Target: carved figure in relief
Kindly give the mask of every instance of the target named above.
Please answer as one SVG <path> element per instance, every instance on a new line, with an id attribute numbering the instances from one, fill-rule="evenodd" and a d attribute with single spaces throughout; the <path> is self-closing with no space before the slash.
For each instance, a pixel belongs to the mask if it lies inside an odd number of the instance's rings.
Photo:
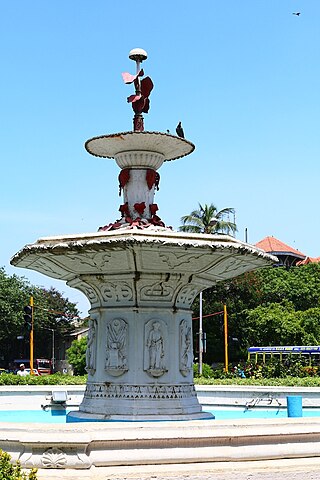
<path id="1" fill-rule="evenodd" d="M 106 349 L 106 370 L 119 370 L 119 373 L 122 373 L 127 370 L 127 358 L 126 354 L 127 348 L 127 325 L 125 321 L 121 319 L 117 318 L 110 322 L 107 326 Z"/>
<path id="2" fill-rule="evenodd" d="M 164 351 L 163 338 L 162 333 L 160 329 L 160 322 L 154 322 L 150 331 L 147 341 L 147 346 L 149 350 L 149 368 L 152 370 L 163 369 L 162 360 L 164 356 Z"/>
<path id="3" fill-rule="evenodd" d="M 187 320 L 182 320 L 180 324 L 180 370 L 183 375 L 187 375 L 192 367 L 192 344 L 191 327 L 188 327 Z"/>
<path id="4" fill-rule="evenodd" d="M 89 373 L 93 374 L 96 369 L 96 329 L 97 327 L 96 322 L 94 319 L 90 319 L 89 326 L 88 336 L 87 340 L 86 361 L 86 369 Z"/>

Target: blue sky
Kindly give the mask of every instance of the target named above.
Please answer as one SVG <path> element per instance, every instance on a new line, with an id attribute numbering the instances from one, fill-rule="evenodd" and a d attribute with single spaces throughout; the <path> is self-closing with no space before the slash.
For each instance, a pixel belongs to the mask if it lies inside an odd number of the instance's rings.
<path id="1" fill-rule="evenodd" d="M 155 200 L 160 207 L 159 214 L 166 224 L 178 228 L 181 217 L 197 207 L 198 203 L 214 203 L 218 208 L 235 207 L 238 229 L 237 238 L 242 240 L 247 227 L 249 243 L 255 243 L 270 234 L 311 256 L 320 256 L 319 194 L 320 160 L 319 116 L 320 108 L 320 0 L 220 0 L 146 1 L 69 0 L 39 1 L 11 0 L 1 3 L 0 53 L 2 73 L 0 77 L 1 145 L 2 180 L 0 194 L 0 264 L 10 274 L 25 276 L 34 284 L 58 288 L 86 314 L 88 304 L 83 295 L 59 282 L 27 270 L 10 267 L 9 260 L 19 249 L 43 236 L 96 231 L 98 227 L 119 218 L 118 169 L 113 160 L 94 158 L 84 150 L 84 142 L 94 136 L 132 129 L 132 110 L 125 100 L 132 92 L 132 86 L 124 85 L 121 76 L 122 71 L 134 72 L 134 63 L 128 59 L 129 50 L 136 47 L 144 48 L 150 57 L 142 66 L 154 83 L 149 114 L 145 116 L 145 130 L 174 132 L 176 124 L 181 120 L 188 140 L 196 145 L 196 151 L 188 157 L 166 164 L 160 169 L 161 181 Z M 297 11 L 302 12 L 299 17 L 291 14 Z"/>

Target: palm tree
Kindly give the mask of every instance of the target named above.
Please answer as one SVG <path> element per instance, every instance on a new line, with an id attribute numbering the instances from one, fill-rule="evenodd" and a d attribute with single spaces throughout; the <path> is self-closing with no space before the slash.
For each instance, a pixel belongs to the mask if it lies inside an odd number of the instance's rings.
<path id="1" fill-rule="evenodd" d="M 235 210 L 232 208 L 225 208 L 219 211 L 217 210 L 216 206 L 212 204 L 202 206 L 199 202 L 199 209 L 193 211 L 188 215 L 181 217 L 181 221 L 183 225 L 179 227 L 179 231 L 194 233 L 207 233 L 211 234 L 216 233 L 224 233 L 229 234 L 231 231 L 233 234 L 237 231 L 237 227 L 235 223 L 223 219 L 226 215 L 235 214 Z"/>

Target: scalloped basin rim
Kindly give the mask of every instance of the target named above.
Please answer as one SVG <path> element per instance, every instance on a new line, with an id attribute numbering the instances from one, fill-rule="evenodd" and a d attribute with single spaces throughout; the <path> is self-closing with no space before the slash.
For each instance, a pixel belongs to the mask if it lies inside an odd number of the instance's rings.
<path id="1" fill-rule="evenodd" d="M 164 156 L 164 161 L 176 160 L 192 153 L 195 149 L 195 145 L 191 142 L 183 138 L 162 132 L 149 132 L 147 131 L 139 132 L 129 131 L 103 135 L 88 139 L 85 143 L 85 148 L 90 154 L 94 156 L 113 159 L 117 154 L 132 151 L 142 151 L 158 153 Z"/>
<path id="2" fill-rule="evenodd" d="M 33 244 L 28 244 L 15 254 L 12 258 L 10 263 L 16 265 L 21 258 L 30 250 L 36 250 L 44 248 L 54 248 L 59 246 L 61 248 L 79 247 L 93 245 L 101 245 L 106 243 L 119 242 L 157 243 L 162 242 L 168 244 L 173 244 L 186 247 L 190 246 L 199 248 L 203 247 L 230 248 L 234 248 L 243 252 L 253 254 L 263 258 L 271 263 L 276 263 L 279 259 L 254 246 L 238 240 L 228 235 L 196 234 L 187 234 L 184 232 L 174 232 L 170 230 L 162 231 L 130 229 L 124 229 L 115 231 L 103 232 L 98 232 L 79 234 L 70 234 L 57 236 L 43 237 L 39 239 Z"/>

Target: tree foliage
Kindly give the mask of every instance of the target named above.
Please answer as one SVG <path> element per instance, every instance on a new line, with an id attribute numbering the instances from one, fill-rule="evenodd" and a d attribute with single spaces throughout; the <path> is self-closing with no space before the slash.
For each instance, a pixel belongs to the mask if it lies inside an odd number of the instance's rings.
<path id="1" fill-rule="evenodd" d="M 203 315 L 221 311 L 224 303 L 227 304 L 229 333 L 229 356 L 231 360 L 235 360 L 246 357 L 246 348 L 251 346 L 286 345 L 320 345 L 320 264 L 308 264 L 308 265 L 287 269 L 283 267 L 270 267 L 247 273 L 233 279 L 219 283 L 214 287 L 203 292 Z M 222 361 L 224 353 L 223 320 L 221 315 L 212 317 L 204 318 L 203 329 L 207 334 L 207 353 L 204 358 L 206 362 Z M 195 316 L 198 316 L 199 302 L 197 298 L 194 304 Z"/>
<path id="2" fill-rule="evenodd" d="M 70 347 L 67 351 L 67 357 L 70 364 L 72 365 L 75 375 L 86 375 L 86 355 L 87 341 L 87 337 L 82 337 L 81 339 L 73 341 Z"/>
<path id="3" fill-rule="evenodd" d="M 52 340 L 52 329 L 54 329 L 56 340 L 70 331 L 74 329 L 72 322 L 73 318 L 79 315 L 78 311 L 75 304 L 64 298 L 62 294 L 53 288 L 47 289 L 32 285 L 25 279 L 14 275 L 10 276 L 6 274 L 4 269 L 0 267 L 0 358 L 1 366 L 7 367 L 8 363 L 15 358 L 29 357 L 29 334 L 25 330 L 23 317 L 24 311 L 24 306 L 28 305 L 32 295 L 34 299 L 34 358 L 40 357 L 51 358 Z M 23 340 L 18 340 L 17 337 L 23 336 Z"/>
<path id="4" fill-rule="evenodd" d="M 207 233 L 211 234 L 216 233 L 225 233 L 229 234 L 230 232 L 235 233 L 237 228 L 235 223 L 225 219 L 226 216 L 234 215 L 235 212 L 233 208 L 225 208 L 219 211 L 216 206 L 212 204 L 203 206 L 199 203 L 199 209 L 194 210 L 188 215 L 181 217 L 181 222 L 184 224 L 178 229 L 181 231 L 193 233 Z"/>

